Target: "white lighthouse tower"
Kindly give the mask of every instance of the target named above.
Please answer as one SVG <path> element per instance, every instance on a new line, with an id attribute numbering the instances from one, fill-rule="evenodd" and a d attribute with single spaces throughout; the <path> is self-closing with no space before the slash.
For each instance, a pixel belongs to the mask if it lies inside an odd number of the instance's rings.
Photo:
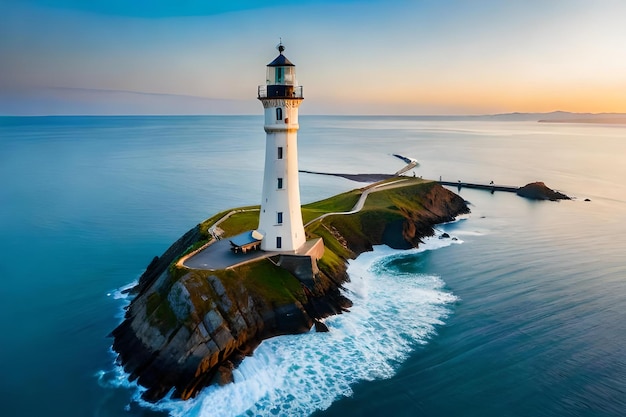
<path id="1" fill-rule="evenodd" d="M 266 85 L 258 86 L 258 99 L 263 103 L 265 119 L 264 126 L 266 134 L 266 146 L 264 176 L 259 224 L 258 231 L 264 235 L 261 244 L 261 250 L 294 252 L 306 242 L 301 212 L 297 155 L 298 108 L 303 99 L 302 87 L 297 85 L 295 67 L 283 54 L 284 48 L 281 42 L 278 46 L 279 56 L 267 65 Z"/>

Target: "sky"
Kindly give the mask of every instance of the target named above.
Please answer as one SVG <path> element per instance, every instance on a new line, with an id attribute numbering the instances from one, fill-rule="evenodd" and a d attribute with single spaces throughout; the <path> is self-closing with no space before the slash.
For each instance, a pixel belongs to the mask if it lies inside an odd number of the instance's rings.
<path id="1" fill-rule="evenodd" d="M 262 106 L 256 99 L 258 85 L 265 83 L 265 66 L 279 54 L 275 47 L 282 38 L 286 55 L 296 66 L 298 82 L 302 85 L 305 99 L 299 114 L 421 115 L 567 111 L 578 112 L 626 112 L 626 2 L 622 0 L 287 0 L 275 1 L 149 0 L 0 0 L 0 115 L 111 114 L 261 114 Z"/>

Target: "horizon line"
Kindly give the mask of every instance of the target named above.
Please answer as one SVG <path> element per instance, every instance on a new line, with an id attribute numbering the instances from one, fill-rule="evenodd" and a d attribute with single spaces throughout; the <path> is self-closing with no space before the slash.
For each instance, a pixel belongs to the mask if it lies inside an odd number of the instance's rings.
<path id="1" fill-rule="evenodd" d="M 590 116 L 611 116 L 626 117 L 626 112 L 574 112 L 559 110 L 545 112 L 519 112 L 468 114 L 376 114 L 372 113 L 366 114 L 324 114 L 320 113 L 310 114 L 302 114 L 303 117 L 313 116 L 336 117 L 448 117 L 486 117 L 519 116 L 561 115 Z M 148 117 L 199 117 L 214 116 L 227 117 L 250 116 L 262 116 L 262 114 L 256 113 L 226 114 L 213 113 L 193 114 L 159 113 L 111 114 L 94 113 L 92 114 L 76 114 L 68 113 L 66 114 L 0 114 L 0 117 Z M 159 93 L 143 93 L 146 94 L 155 94 L 160 95 Z"/>

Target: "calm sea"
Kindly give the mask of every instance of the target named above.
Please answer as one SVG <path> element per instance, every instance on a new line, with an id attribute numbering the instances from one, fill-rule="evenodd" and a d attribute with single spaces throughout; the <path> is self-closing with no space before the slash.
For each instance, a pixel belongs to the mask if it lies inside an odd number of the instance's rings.
<path id="1" fill-rule="evenodd" d="M 136 280 L 153 256 L 161 254 L 179 235 L 219 210 L 260 202 L 265 137 L 260 116 L 204 117 L 80 117 L 0 118 L 0 408 L 5 416 L 264 416 L 268 415 L 299 416 L 625 416 L 626 408 L 626 127 L 614 126 L 465 120 L 447 121 L 413 117 L 300 117 L 300 169 L 348 173 L 392 173 L 404 166 L 391 152 L 418 159 L 417 177 L 519 185 L 539 180 L 576 198 L 573 202 L 532 202 L 513 195 L 461 189 L 460 193 L 471 205 L 472 215 L 438 228 L 460 239 L 455 242 L 433 238 L 417 250 L 399 252 L 380 247 L 350 263 L 351 283 L 345 288 L 355 305 L 350 313 L 327 319 L 330 333 L 281 337 L 266 341 L 236 371 L 234 384 L 206 390 L 189 402 L 165 401 L 152 407 L 137 401 L 139 392 L 115 366 L 108 333 L 120 322 L 126 301 L 119 291 Z M 301 174 L 301 200 L 309 203 L 362 185 L 341 178 Z"/>

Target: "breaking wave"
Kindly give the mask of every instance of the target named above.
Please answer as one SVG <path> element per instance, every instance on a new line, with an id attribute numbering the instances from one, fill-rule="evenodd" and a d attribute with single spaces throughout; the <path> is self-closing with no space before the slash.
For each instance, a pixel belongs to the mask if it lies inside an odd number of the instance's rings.
<path id="1" fill-rule="evenodd" d="M 461 240 L 428 238 L 418 249 L 399 251 L 380 246 L 350 262 L 348 269 L 350 280 L 345 289 L 346 294 L 354 303 L 349 313 L 329 317 L 325 321 L 330 331 L 326 333 L 311 332 L 299 335 L 281 336 L 266 340 L 234 370 L 234 383 L 223 386 L 213 386 L 206 388 L 194 399 L 186 401 L 164 400 L 156 404 L 146 404 L 139 399 L 141 389 L 137 387 L 134 400 L 147 407 L 167 411 L 172 417 L 247 416 L 265 415 L 280 416 L 307 415 L 327 408 L 338 398 L 352 395 L 352 386 L 359 382 L 392 377 L 399 366 L 417 346 L 427 343 L 451 311 L 449 306 L 457 300 L 439 276 L 421 273 L 414 268 L 406 268 L 402 265 L 418 263 L 424 252 L 461 242 Z M 119 371 L 100 376 L 102 385 L 130 386 Z"/>

